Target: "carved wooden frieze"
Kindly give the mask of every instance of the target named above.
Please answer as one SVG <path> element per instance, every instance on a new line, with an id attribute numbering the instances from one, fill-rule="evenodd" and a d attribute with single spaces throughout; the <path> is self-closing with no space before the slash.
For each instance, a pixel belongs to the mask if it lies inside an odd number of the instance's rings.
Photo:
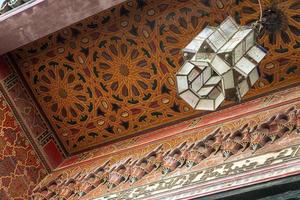
<path id="1" fill-rule="evenodd" d="M 120 157 L 118 161 L 113 157 L 97 167 L 87 169 L 80 166 L 74 171 L 62 170 L 59 176 L 53 176 L 46 179 L 36 188 L 33 197 L 37 199 L 41 197 L 54 198 L 58 197 L 69 198 L 87 198 L 91 195 L 99 196 L 116 191 L 123 190 L 134 185 L 149 183 L 149 180 L 158 180 L 160 176 L 164 179 L 170 174 L 174 176 L 185 173 L 203 166 L 206 161 L 211 162 L 210 160 L 217 159 L 225 161 L 230 158 L 248 156 L 259 151 L 269 150 L 282 145 L 276 143 L 289 142 L 283 144 L 287 146 L 299 141 L 300 123 L 300 110 L 296 109 L 297 105 L 291 105 L 288 107 L 278 108 L 273 111 L 266 111 L 261 114 L 257 114 L 245 119 L 240 119 L 232 121 L 226 124 L 222 124 L 214 128 L 210 128 L 211 132 L 206 137 L 202 137 L 193 141 L 189 139 L 192 133 L 188 136 L 184 137 L 184 141 L 180 143 L 176 142 L 171 145 L 173 141 L 166 141 L 162 144 L 141 153 L 135 153 L 131 156 L 129 151 L 127 157 Z M 232 168 L 238 172 L 245 169 Z M 250 165 L 250 169 L 255 166 Z M 292 137 L 293 141 L 289 143 Z M 153 177 L 155 173 L 156 179 Z M 160 190 L 160 188 L 155 189 Z"/>
<path id="2" fill-rule="evenodd" d="M 119 192 L 115 192 L 96 198 L 98 200 L 137 199 L 166 199 L 170 200 L 204 196 L 208 194 L 212 194 L 221 190 L 225 191 L 230 187 L 238 188 L 243 184 L 252 184 L 265 179 L 276 178 L 276 175 L 283 175 L 287 173 L 294 173 L 300 170 L 299 160 L 283 165 L 281 164 L 294 160 L 297 156 L 299 158 L 299 151 L 300 145 L 295 145 L 297 146 L 290 147 L 277 151 L 245 159 L 239 161 L 226 163 L 199 171 L 176 176 L 168 178 L 138 187 L 131 188 L 127 190 Z M 268 168 L 275 163 L 279 166 L 272 170 L 264 170 L 264 174 L 261 173 L 263 168 Z M 251 170 L 252 172 L 251 177 L 247 179 L 245 176 L 249 175 Z M 218 180 L 217 182 L 209 184 L 203 184 L 206 182 L 212 182 Z M 192 186 L 194 186 L 194 190 L 191 190 Z M 194 185 L 198 185 L 196 189 Z"/>

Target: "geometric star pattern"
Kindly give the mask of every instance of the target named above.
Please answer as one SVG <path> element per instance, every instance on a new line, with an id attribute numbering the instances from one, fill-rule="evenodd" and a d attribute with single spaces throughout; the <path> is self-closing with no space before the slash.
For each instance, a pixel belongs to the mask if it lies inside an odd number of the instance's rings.
<path id="1" fill-rule="evenodd" d="M 12 57 L 54 129 L 59 138 L 69 153 L 76 153 L 111 142 L 188 118 L 202 113 L 194 110 L 176 95 L 175 74 L 183 63 L 181 50 L 207 25 L 217 26 L 230 14 L 241 26 L 259 19 L 259 5 L 255 1 L 247 0 L 241 1 L 199 0 L 161 0 L 137 1 L 131 0 L 74 24 L 11 52 Z M 263 9 L 272 8 L 284 22 L 285 26 L 271 27 L 264 31 L 259 39 L 259 44 L 265 47 L 269 53 L 259 66 L 260 78 L 244 99 L 260 96 L 270 92 L 299 82 L 300 40 L 300 20 L 299 15 L 300 3 L 290 0 L 273 4 L 272 1 L 262 0 Z M 271 16 L 265 11 L 267 17 Z"/>

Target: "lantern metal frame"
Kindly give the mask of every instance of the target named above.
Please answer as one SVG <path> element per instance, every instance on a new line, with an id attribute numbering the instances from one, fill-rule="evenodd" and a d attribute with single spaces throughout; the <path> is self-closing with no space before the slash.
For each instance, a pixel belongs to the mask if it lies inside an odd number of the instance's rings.
<path id="1" fill-rule="evenodd" d="M 262 47 L 256 43 L 256 37 L 254 28 L 247 26 L 239 26 L 232 17 L 229 16 L 217 27 L 206 26 L 183 50 L 185 61 L 176 75 L 178 95 L 183 99 L 192 107 L 197 110 L 216 110 L 225 99 L 230 100 L 236 100 L 240 101 L 245 94 L 246 94 L 259 78 L 258 65 L 266 55 L 267 51 Z"/>

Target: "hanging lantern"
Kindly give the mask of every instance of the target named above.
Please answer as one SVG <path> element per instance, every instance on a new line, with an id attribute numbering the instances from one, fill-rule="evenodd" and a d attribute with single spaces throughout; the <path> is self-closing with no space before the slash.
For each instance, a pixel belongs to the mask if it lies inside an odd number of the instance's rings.
<path id="1" fill-rule="evenodd" d="M 244 26 L 240 26 L 234 21 L 232 17 L 228 17 L 218 28 L 211 27 L 207 27 L 198 34 L 183 50 L 184 56 L 186 60 L 176 75 L 178 92 L 180 97 L 186 101 L 190 106 L 197 110 L 216 110 L 225 99 L 236 100 L 240 100 L 250 89 L 259 78 L 258 67 L 259 62 L 266 56 L 266 50 L 262 47 L 256 44 L 254 28 Z"/>

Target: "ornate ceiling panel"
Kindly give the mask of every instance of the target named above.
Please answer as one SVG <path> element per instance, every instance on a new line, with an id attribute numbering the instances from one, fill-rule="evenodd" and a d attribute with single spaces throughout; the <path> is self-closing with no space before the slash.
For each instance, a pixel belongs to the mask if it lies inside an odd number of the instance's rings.
<path id="1" fill-rule="evenodd" d="M 152 1 L 130 1 L 91 17 L 12 52 L 12 56 L 60 139 L 70 153 L 75 153 L 97 145 L 104 144 L 143 131 L 195 115 L 200 112 L 192 111 L 187 104 L 176 96 L 176 89 L 174 75 L 183 61 L 180 50 L 199 32 L 208 24 L 216 25 L 229 15 L 234 16 L 242 25 L 259 19 L 259 6 L 256 0 L 231 1 L 211 0 L 194 1 L 182 0 L 172 0 Z M 295 84 L 300 81 L 300 70 L 299 66 L 300 56 L 300 3 L 292 0 L 282 1 L 268 1 L 263 2 L 264 15 L 269 22 L 260 39 L 260 44 L 269 49 L 269 54 L 262 62 L 260 66 L 260 79 L 252 90 L 248 94 L 246 98 L 252 98 L 289 85 Z"/>

